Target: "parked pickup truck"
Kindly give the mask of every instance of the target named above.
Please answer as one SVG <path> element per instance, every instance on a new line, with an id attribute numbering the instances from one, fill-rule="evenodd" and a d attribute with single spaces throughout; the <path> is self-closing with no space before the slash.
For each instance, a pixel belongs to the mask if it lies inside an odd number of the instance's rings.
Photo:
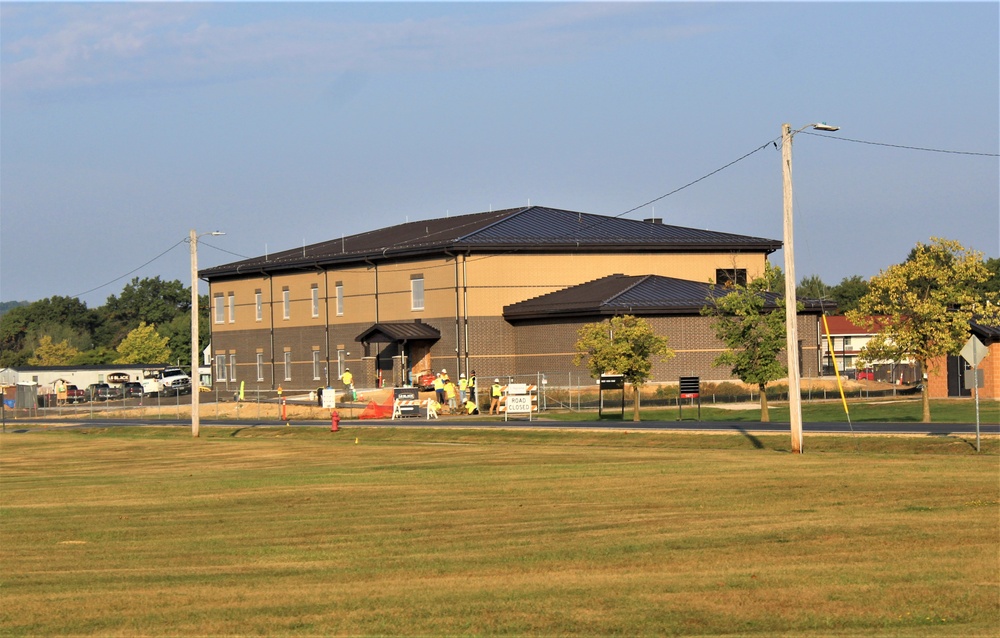
<path id="1" fill-rule="evenodd" d="M 66 385 L 66 399 L 67 403 L 81 403 L 86 401 L 86 394 L 84 390 L 80 389 L 75 385 Z"/>
<path id="2" fill-rule="evenodd" d="M 143 380 L 142 384 L 144 393 L 148 395 L 170 396 L 190 393 L 192 386 L 190 377 L 182 370 L 178 368 L 167 368 L 154 377 L 149 377 Z"/>

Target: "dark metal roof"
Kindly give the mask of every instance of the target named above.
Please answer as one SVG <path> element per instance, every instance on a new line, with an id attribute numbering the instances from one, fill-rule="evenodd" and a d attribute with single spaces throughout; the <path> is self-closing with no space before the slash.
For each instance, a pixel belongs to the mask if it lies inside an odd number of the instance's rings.
<path id="1" fill-rule="evenodd" d="M 970 324 L 971 333 L 976 336 L 989 342 L 993 342 L 1000 341 L 1000 326 L 992 326 L 973 320 Z"/>
<path id="2" fill-rule="evenodd" d="M 512 250 L 530 252 L 604 251 L 611 250 L 626 252 L 683 252 L 730 251 L 771 253 L 781 247 L 781 242 L 776 240 L 535 206 L 411 222 L 201 270 L 199 274 L 208 280 L 256 272 L 271 272 L 441 253 L 445 251 L 486 253 Z"/>
<path id="3" fill-rule="evenodd" d="M 614 274 L 603 278 L 581 284 L 504 307 L 503 315 L 506 320 L 519 320 L 624 314 L 643 315 L 677 314 L 682 315 L 698 314 L 709 298 L 722 296 L 732 291 L 728 288 L 711 284 L 654 275 L 633 276 L 620 274 Z M 817 300 L 803 299 L 804 313 L 819 314 L 820 306 Z M 765 307 L 775 308 L 782 295 L 775 293 L 765 293 Z"/>
<path id="4" fill-rule="evenodd" d="M 374 324 L 354 339 L 359 342 L 370 342 L 390 343 L 417 340 L 425 340 L 436 341 L 440 339 L 441 335 L 439 330 L 427 324 L 417 321 L 404 323 L 388 322 Z"/>

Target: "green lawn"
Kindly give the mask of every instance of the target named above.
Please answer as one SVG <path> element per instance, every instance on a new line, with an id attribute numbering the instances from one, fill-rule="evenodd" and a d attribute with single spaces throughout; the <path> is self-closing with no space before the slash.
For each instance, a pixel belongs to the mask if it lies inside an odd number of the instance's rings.
<path id="1" fill-rule="evenodd" d="M 263 635 L 752 636 L 992 636 L 1000 626 L 997 546 L 1000 539 L 1000 445 L 995 437 L 984 438 L 983 454 L 975 454 L 967 437 L 810 437 L 808 455 L 789 455 L 787 435 L 692 435 L 660 433 L 347 428 L 336 434 L 317 428 L 203 427 L 200 440 L 183 427 L 56 430 L 0 435 L 0 634 L 7 636 Z"/>

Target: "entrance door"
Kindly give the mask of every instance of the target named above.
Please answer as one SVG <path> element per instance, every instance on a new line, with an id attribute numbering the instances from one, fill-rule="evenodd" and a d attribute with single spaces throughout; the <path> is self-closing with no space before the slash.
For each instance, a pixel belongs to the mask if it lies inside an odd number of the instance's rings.
<path id="1" fill-rule="evenodd" d="M 973 395 L 971 389 L 965 389 L 965 377 L 969 367 L 965 359 L 959 356 L 949 355 L 947 359 L 947 371 L 948 397 L 965 397 Z"/>

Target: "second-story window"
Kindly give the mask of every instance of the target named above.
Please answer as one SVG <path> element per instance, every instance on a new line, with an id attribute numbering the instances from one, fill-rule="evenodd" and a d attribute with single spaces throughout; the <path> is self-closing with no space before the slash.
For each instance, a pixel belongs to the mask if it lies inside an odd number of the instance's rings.
<path id="1" fill-rule="evenodd" d="M 235 310 L 236 306 L 235 301 L 235 297 L 234 293 L 229 293 L 228 298 L 229 322 L 234 324 L 235 320 Z"/>
<path id="2" fill-rule="evenodd" d="M 312 317 L 319 317 L 319 296 L 318 285 L 314 284 L 311 288 L 311 299 Z"/>
<path id="3" fill-rule="evenodd" d="M 411 275 L 411 310 L 424 310 L 424 280 L 422 275 Z"/>
<path id="4" fill-rule="evenodd" d="M 746 269 L 716 269 L 716 285 L 723 287 L 731 287 L 738 286 L 745 287 L 747 284 L 747 276 Z"/>
<path id="5" fill-rule="evenodd" d="M 283 307 L 283 319 L 290 319 L 290 292 L 288 287 L 284 287 L 282 291 Z"/>
<path id="6" fill-rule="evenodd" d="M 224 298 L 222 294 L 218 294 L 213 297 L 214 305 L 214 323 L 219 324 L 224 323 L 224 314 L 225 310 L 224 305 Z"/>
<path id="7" fill-rule="evenodd" d="M 260 290 L 256 290 L 255 293 L 255 316 L 257 322 L 262 321 L 262 294 Z"/>
<path id="8" fill-rule="evenodd" d="M 336 312 L 337 316 L 343 316 L 344 312 L 344 295 L 343 286 L 342 282 L 337 282 L 336 287 Z"/>

